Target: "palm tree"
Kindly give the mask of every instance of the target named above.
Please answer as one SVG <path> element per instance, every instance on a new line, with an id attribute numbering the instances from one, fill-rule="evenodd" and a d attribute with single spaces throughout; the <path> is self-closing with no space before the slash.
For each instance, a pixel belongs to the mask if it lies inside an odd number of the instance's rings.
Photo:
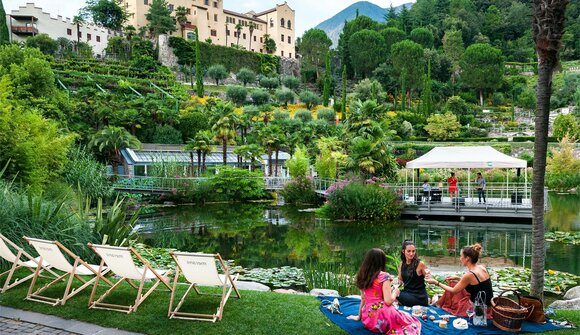
<path id="1" fill-rule="evenodd" d="M 116 177 L 118 173 L 118 166 L 121 160 L 121 156 L 120 151 L 125 148 L 138 148 L 141 144 L 137 138 L 129 133 L 127 130 L 121 127 L 108 126 L 93 135 L 89 143 L 89 147 L 97 148 L 99 152 L 106 154 L 111 161 L 113 169 L 113 173 Z"/>
<path id="2" fill-rule="evenodd" d="M 189 139 L 183 150 L 190 152 L 191 170 L 193 175 L 194 168 L 193 157 L 193 151 L 197 151 L 197 175 L 201 176 L 203 171 L 205 171 L 205 161 L 206 155 L 212 152 L 213 148 L 211 144 L 212 140 L 212 136 L 211 132 L 206 130 L 207 131 L 201 131 L 196 134 L 193 139 Z"/>
<path id="3" fill-rule="evenodd" d="M 263 148 L 257 144 L 251 144 L 247 145 L 243 145 L 238 147 L 233 152 L 240 157 L 242 161 L 250 161 L 250 167 L 251 171 L 254 171 L 260 159 L 264 152 Z"/>
<path id="4" fill-rule="evenodd" d="M 558 65 L 558 54 L 561 47 L 561 39 L 564 31 L 565 21 L 565 13 L 568 0 L 533 0 L 533 37 L 535 42 L 538 58 L 537 108 L 536 107 L 534 153 L 533 180 L 531 197 L 532 203 L 532 217 L 533 223 L 532 234 L 531 295 L 543 298 L 544 284 L 545 255 L 544 224 L 544 192 L 548 133 L 550 102 L 553 72 Z"/>
<path id="5" fill-rule="evenodd" d="M 73 24 L 75 24 L 77 29 L 77 39 L 76 48 L 77 56 L 79 51 L 80 37 L 80 25 L 84 23 L 85 22 L 83 17 L 81 15 L 77 15 L 73 17 Z"/>
<path id="6" fill-rule="evenodd" d="M 132 25 L 127 25 L 124 29 L 125 34 L 128 41 L 130 41 L 137 32 L 136 28 Z"/>
<path id="7" fill-rule="evenodd" d="M 237 23 L 239 24 L 236 24 L 235 28 L 237 35 L 237 46 L 239 46 L 239 41 L 241 33 L 242 27 L 244 27 L 240 24 L 242 23 Z"/>
<path id="8" fill-rule="evenodd" d="M 187 10 L 188 9 L 183 6 L 178 6 L 175 11 L 175 18 L 178 23 L 179 23 L 181 31 L 182 38 L 184 38 L 184 30 L 187 23 Z"/>
<path id="9" fill-rule="evenodd" d="M 249 46 L 249 51 L 253 50 L 251 48 L 251 46 L 253 33 L 254 31 L 257 27 L 256 23 L 252 22 L 250 22 L 248 26 L 249 32 L 250 41 Z"/>
<path id="10" fill-rule="evenodd" d="M 273 152 L 280 142 L 280 137 L 283 136 L 282 130 L 279 126 L 271 124 L 262 128 L 259 132 L 259 136 L 263 145 L 266 146 L 268 158 L 268 176 L 272 176 L 272 156 Z"/>
<path id="11" fill-rule="evenodd" d="M 222 144 L 223 152 L 223 165 L 227 165 L 227 147 L 229 143 L 235 143 L 236 129 L 238 121 L 238 117 L 234 112 L 234 106 L 228 102 L 219 101 L 214 105 L 212 112 L 214 114 L 212 122 L 213 123 L 212 130 L 214 133 L 215 139 Z"/>

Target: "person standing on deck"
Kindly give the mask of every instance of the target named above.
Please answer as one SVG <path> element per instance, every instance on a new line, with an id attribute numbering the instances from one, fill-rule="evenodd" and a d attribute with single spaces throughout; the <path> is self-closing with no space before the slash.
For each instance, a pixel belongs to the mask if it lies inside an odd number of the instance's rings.
<path id="1" fill-rule="evenodd" d="M 486 181 L 484 177 L 483 177 L 481 173 L 477 173 L 476 184 L 478 185 L 476 186 L 478 193 L 479 202 L 481 205 L 481 201 L 483 197 L 483 202 L 486 203 L 486 197 L 485 193 Z"/>
<path id="2" fill-rule="evenodd" d="M 450 178 L 447 179 L 448 186 L 448 190 L 450 195 L 450 197 L 452 200 L 454 196 L 457 197 L 458 197 L 458 188 L 457 183 L 458 185 L 458 180 L 455 176 L 455 172 L 451 172 L 451 174 Z"/>

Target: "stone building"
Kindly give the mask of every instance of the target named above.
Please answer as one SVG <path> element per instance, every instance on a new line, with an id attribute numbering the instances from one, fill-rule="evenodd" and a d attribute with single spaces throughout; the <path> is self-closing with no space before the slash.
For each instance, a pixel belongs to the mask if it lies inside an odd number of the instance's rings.
<path id="1" fill-rule="evenodd" d="M 79 24 L 77 32 L 77 25 L 69 18 L 64 18 L 60 15 L 55 18 L 50 14 L 43 11 L 41 7 L 37 7 L 32 3 L 26 3 L 26 6 L 20 6 L 18 10 L 12 10 L 7 16 L 8 28 L 10 32 L 10 40 L 14 42 L 22 42 L 28 37 L 34 36 L 40 34 L 46 34 L 53 39 L 57 39 L 63 37 L 73 42 L 77 42 L 77 34 L 80 41 L 88 44 L 92 47 L 93 51 L 96 56 L 103 56 L 110 36 L 115 36 L 117 33 L 100 26 L 88 23 Z"/>
<path id="2" fill-rule="evenodd" d="M 200 41 L 210 39 L 214 45 L 233 46 L 239 45 L 242 49 L 263 53 L 267 53 L 264 47 L 265 35 L 269 35 L 276 43 L 276 55 L 286 58 L 295 58 L 295 11 L 285 2 L 270 9 L 260 12 L 237 13 L 223 8 L 223 0 L 166 0 L 174 16 L 176 7 L 182 6 L 186 8 L 188 21 L 183 28 L 176 22 L 176 30 L 172 35 L 193 39 L 196 26 L 198 28 Z M 147 25 L 146 15 L 152 0 L 123 0 L 123 4 L 131 15 L 127 24 L 132 25 L 138 29 Z M 251 32 L 249 28 L 252 21 L 256 28 Z M 236 27 L 239 23 L 240 27 L 239 36 Z"/>

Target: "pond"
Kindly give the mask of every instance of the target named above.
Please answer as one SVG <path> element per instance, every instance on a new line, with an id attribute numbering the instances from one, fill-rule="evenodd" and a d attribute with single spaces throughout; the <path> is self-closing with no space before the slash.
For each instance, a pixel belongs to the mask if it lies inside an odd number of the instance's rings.
<path id="1" fill-rule="evenodd" d="M 485 254 L 485 263 L 492 265 L 523 265 L 530 268 L 531 260 L 531 225 L 515 224 L 422 221 L 402 221 L 385 224 L 369 224 L 336 222 L 319 218 L 311 211 L 293 207 L 258 204 L 215 204 L 203 206 L 184 206 L 159 208 L 155 215 L 140 220 L 139 228 L 147 244 L 156 247 L 174 248 L 179 250 L 214 253 L 218 252 L 226 259 L 233 259 L 237 265 L 249 268 L 260 267 L 265 268 L 289 265 L 300 267 L 311 262 L 340 263 L 355 271 L 367 249 L 374 247 L 380 247 L 394 254 L 405 239 L 413 239 L 417 244 L 419 255 L 433 267 L 438 267 L 443 270 L 456 268 L 459 264 L 459 252 L 462 246 L 478 242 L 482 243 Z M 546 214 L 547 230 L 580 231 L 580 196 L 550 194 L 551 211 Z M 547 242 L 546 268 L 568 272 L 580 275 L 580 245 L 567 245 L 555 242 Z"/>

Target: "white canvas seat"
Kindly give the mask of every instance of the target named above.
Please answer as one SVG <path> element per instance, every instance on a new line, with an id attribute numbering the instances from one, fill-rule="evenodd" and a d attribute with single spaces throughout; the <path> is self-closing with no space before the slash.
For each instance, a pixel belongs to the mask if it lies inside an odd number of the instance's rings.
<path id="1" fill-rule="evenodd" d="M 238 299 L 242 297 L 235 285 L 239 275 L 231 276 L 227 267 L 219 254 L 188 253 L 182 252 L 170 252 L 177 265 L 172 294 L 170 301 L 168 316 L 170 319 L 174 318 L 192 320 L 210 321 L 214 322 L 222 319 L 224 307 L 233 289 Z M 183 312 L 179 311 L 186 298 L 191 292 L 193 288 L 199 296 L 203 294 L 198 290 L 198 286 L 222 287 L 222 294 L 208 294 L 221 297 L 220 303 L 215 314 L 202 314 Z M 173 305 L 178 279 L 180 271 L 190 285 L 174 310 Z M 224 274 L 219 274 L 216 263 L 219 263 L 223 270 Z"/>
<path id="2" fill-rule="evenodd" d="M 78 256 L 57 241 L 53 241 L 24 237 L 27 242 L 33 246 L 40 256 L 38 264 L 27 295 L 25 299 L 54 305 L 64 305 L 66 301 L 93 283 L 99 275 L 106 274 L 109 270 L 105 268 L 100 268 L 96 265 L 89 264 L 84 261 Z M 65 273 L 61 275 L 55 274 L 56 279 L 35 291 L 34 288 L 39 274 L 42 269 L 46 269 L 43 262 L 48 262 L 52 267 Z M 62 298 L 54 298 L 41 295 L 45 290 L 63 280 L 68 281 Z M 75 278 L 82 282 L 82 285 L 71 290 L 73 282 Z M 71 265 L 65 256 L 65 254 L 72 258 L 75 262 Z M 80 276 L 93 276 L 94 278 L 86 280 Z M 113 285 L 108 279 L 104 279 L 107 284 Z"/>
<path id="3" fill-rule="evenodd" d="M 154 269 L 147 260 L 142 257 L 137 251 L 130 247 L 118 247 L 103 245 L 94 245 L 89 243 L 90 248 L 101 257 L 101 267 L 107 266 L 112 272 L 122 278 L 98 298 L 94 300 L 95 295 L 99 279 L 95 282 L 89 301 L 89 308 L 102 309 L 124 312 L 128 314 L 136 311 L 141 303 L 162 283 L 171 291 L 169 276 L 172 270 Z M 123 305 L 102 302 L 108 295 L 120 286 L 124 281 L 137 290 L 137 296 L 133 305 Z M 143 295 L 143 287 L 146 280 L 155 280 L 154 284 Z M 133 260 L 134 255 L 143 265 L 143 267 L 138 267 Z M 140 281 L 138 286 L 131 281 Z"/>
<path id="4" fill-rule="evenodd" d="M 12 288 L 34 277 L 36 269 L 40 261 L 40 257 L 33 257 L 5 236 L 0 233 L 0 257 L 12 264 L 10 269 L 0 274 L 0 278 L 7 274 L 7 277 L 0 291 L 1 294 Z M 16 270 L 21 268 L 25 268 L 31 271 L 31 274 L 25 277 L 18 279 L 11 283 L 12 278 Z M 50 265 L 47 261 L 42 261 L 43 266 L 42 271 L 47 271 L 56 276 L 56 274 L 50 269 Z M 10 248 L 14 249 L 17 253 L 15 256 Z M 22 257 L 29 260 L 24 261 L 23 262 Z"/>

